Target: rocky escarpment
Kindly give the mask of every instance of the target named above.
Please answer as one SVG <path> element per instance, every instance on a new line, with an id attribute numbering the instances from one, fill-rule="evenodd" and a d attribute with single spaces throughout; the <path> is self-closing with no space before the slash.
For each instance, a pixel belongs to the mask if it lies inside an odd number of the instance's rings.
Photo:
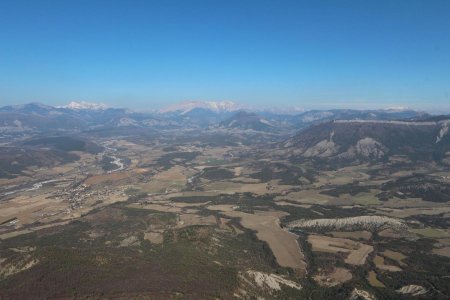
<path id="1" fill-rule="evenodd" d="M 396 219 L 383 216 L 359 216 L 357 217 L 329 219 L 317 219 L 307 220 L 303 219 L 290 222 L 287 226 L 288 229 L 308 229 L 316 231 L 324 230 L 331 231 L 353 231 L 366 230 L 374 232 L 390 228 L 396 231 L 403 231 L 408 228 L 403 221 Z"/>
<path id="2" fill-rule="evenodd" d="M 331 132 L 329 139 L 326 139 L 319 142 L 315 145 L 306 149 L 303 154 L 306 157 L 328 157 L 335 154 L 338 150 L 338 148 L 336 144 L 335 144 L 333 140 L 334 132 Z"/>
<path id="3" fill-rule="evenodd" d="M 407 285 L 397 290 L 397 292 L 405 295 L 416 296 L 418 296 L 423 295 L 427 293 L 427 289 L 422 286 L 416 285 Z"/>
<path id="4" fill-rule="evenodd" d="M 440 123 L 441 125 L 442 126 L 436 139 L 436 144 L 441 142 L 448 133 L 449 132 L 450 120 L 445 120 L 447 121 L 443 121 Z"/>
<path id="5" fill-rule="evenodd" d="M 449 119 L 435 121 L 388 121 L 372 120 L 368 121 L 362 120 L 337 120 L 317 125 L 302 131 L 284 143 L 277 149 L 275 153 L 292 158 L 317 158 L 336 161 L 376 161 L 387 160 L 393 156 L 400 156 L 414 160 L 430 161 L 435 160 L 444 160 L 450 150 Z"/>
<path id="6" fill-rule="evenodd" d="M 352 300 L 375 300 L 378 299 L 373 296 L 373 295 L 366 291 L 357 289 L 355 288 L 352 292 L 349 299 Z"/>

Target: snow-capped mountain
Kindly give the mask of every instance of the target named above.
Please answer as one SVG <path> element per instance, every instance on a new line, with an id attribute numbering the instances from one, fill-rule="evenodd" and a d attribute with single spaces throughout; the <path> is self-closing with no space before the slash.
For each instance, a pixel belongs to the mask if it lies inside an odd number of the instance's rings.
<path id="1" fill-rule="evenodd" d="M 63 108 L 64 108 L 76 110 L 104 110 L 108 108 L 107 105 L 100 103 L 91 103 L 83 101 L 79 102 L 71 101 L 68 105 L 60 107 Z"/>
<path id="2" fill-rule="evenodd" d="M 205 128 L 217 126 L 225 128 L 241 129 L 245 130 L 250 129 L 262 131 L 273 131 L 277 129 L 296 130 L 304 129 L 310 126 L 335 120 L 421 120 L 430 116 L 421 112 L 406 110 L 349 110 L 307 111 L 300 113 L 271 110 L 267 111 L 260 108 L 256 110 L 246 106 L 227 101 L 223 102 L 212 102 L 190 101 L 171 106 L 158 112 L 136 112 L 123 108 L 109 108 L 104 104 L 83 102 L 72 102 L 65 106 L 55 107 L 37 103 L 32 103 L 21 105 L 0 107 L 0 130 L 7 131 L 21 131 L 82 130 L 90 128 L 138 127 L 171 128 Z"/>
<path id="3" fill-rule="evenodd" d="M 195 109 L 205 109 L 210 110 L 217 113 L 230 112 L 236 111 L 244 108 L 243 106 L 234 102 L 230 101 L 223 101 L 219 102 L 209 101 L 186 101 L 180 103 L 169 106 L 160 110 L 159 113 L 176 113 L 185 114 Z"/>

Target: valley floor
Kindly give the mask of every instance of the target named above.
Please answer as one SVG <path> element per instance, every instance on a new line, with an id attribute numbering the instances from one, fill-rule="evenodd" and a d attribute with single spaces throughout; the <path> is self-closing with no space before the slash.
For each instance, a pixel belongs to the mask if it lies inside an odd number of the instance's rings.
<path id="1" fill-rule="evenodd" d="M 83 138 L 96 142 L 104 150 L 99 152 L 68 150 L 68 155 L 76 155 L 78 159 L 28 167 L 15 176 L 0 179 L 0 299 L 51 298 L 121 298 L 251 299 L 258 298 L 275 299 L 448 299 L 450 295 L 450 203 L 447 190 L 450 185 L 450 168 L 441 165 L 393 160 L 381 163 L 326 167 L 312 160 L 294 161 L 266 155 L 270 147 L 263 137 L 249 133 L 229 133 L 227 140 L 190 132 L 166 132 L 145 138 L 132 132 L 120 135 L 100 136 L 93 132 L 83 134 Z"/>

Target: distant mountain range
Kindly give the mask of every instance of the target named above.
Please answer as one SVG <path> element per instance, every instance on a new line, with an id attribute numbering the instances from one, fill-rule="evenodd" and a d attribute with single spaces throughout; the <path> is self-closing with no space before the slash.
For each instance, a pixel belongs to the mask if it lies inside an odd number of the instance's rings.
<path id="1" fill-rule="evenodd" d="M 241 111 L 231 117 L 220 123 L 220 126 L 224 128 L 231 128 L 245 130 L 266 131 L 270 131 L 276 128 L 276 124 L 272 121 L 266 119 L 260 115 L 253 113 Z"/>
<path id="2" fill-rule="evenodd" d="M 104 109 L 92 108 L 85 108 L 81 109 L 80 106 L 74 105 L 63 107 L 57 107 L 49 106 L 37 103 L 30 103 L 30 104 L 14 106 L 7 106 L 0 108 L 0 132 L 40 131 L 69 131 L 84 130 L 98 126 L 106 126 L 128 114 L 127 110 L 123 109 L 103 108 Z"/>
<path id="3" fill-rule="evenodd" d="M 279 129 L 296 131 L 317 124 L 333 120 L 418 120 L 430 117 L 428 114 L 411 110 L 351 110 L 345 109 L 325 110 L 321 111 L 317 110 L 294 113 L 287 113 L 283 110 L 277 111 L 273 109 L 267 110 L 253 110 L 232 102 L 210 102 L 188 101 L 153 112 L 137 112 L 122 108 L 109 108 L 105 105 L 83 102 L 72 102 L 64 106 L 56 107 L 35 103 L 13 106 L 7 106 L 0 108 L 0 132 L 47 131 L 68 131 L 118 127 L 167 128 L 182 128 L 191 127 L 200 128 L 215 127 L 262 131 L 275 131 Z"/>
<path id="4" fill-rule="evenodd" d="M 244 109 L 246 108 L 244 106 L 231 101 L 214 102 L 212 101 L 186 101 L 173 105 L 169 106 L 160 110 L 159 109 L 159 113 L 166 114 L 168 113 L 185 114 L 192 111 L 197 109 L 208 110 L 217 113 L 223 113 L 232 112 Z"/>
<path id="5" fill-rule="evenodd" d="M 291 136 L 286 142 L 280 144 L 276 152 L 283 158 L 298 159 L 314 158 L 330 162 L 352 162 L 389 160 L 393 157 L 401 157 L 411 160 L 439 160 L 450 163 L 450 116 L 431 116 L 425 113 L 406 109 L 368 110 L 355 110 L 343 109 L 306 111 L 296 114 L 277 113 L 272 110 L 257 112 L 239 109 L 242 106 L 229 102 L 185 102 L 157 112 L 141 113 L 122 108 L 109 108 L 104 105 L 71 102 L 68 106 L 56 107 L 36 103 L 14 106 L 7 106 L 0 108 L 0 134 L 6 135 L 26 133 L 45 133 L 52 132 L 57 135 L 69 132 L 122 128 L 127 129 L 139 128 L 145 131 L 156 129 L 225 129 L 235 131 L 253 131 L 261 133 L 268 132 L 279 135 L 279 140 Z"/>

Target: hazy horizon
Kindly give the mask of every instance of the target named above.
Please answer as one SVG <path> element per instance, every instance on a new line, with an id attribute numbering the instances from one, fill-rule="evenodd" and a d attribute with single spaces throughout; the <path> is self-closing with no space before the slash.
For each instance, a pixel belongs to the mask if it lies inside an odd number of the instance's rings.
<path id="1" fill-rule="evenodd" d="M 437 107 L 415 106 L 389 105 L 382 105 L 362 103 L 357 104 L 335 103 L 322 103 L 318 105 L 305 106 L 292 104 L 283 104 L 279 105 L 273 104 L 256 105 L 230 100 L 224 100 L 220 101 L 212 100 L 184 100 L 177 102 L 167 102 L 167 103 L 152 107 L 137 107 L 129 106 L 125 103 L 121 104 L 108 103 L 108 101 L 104 102 L 100 102 L 80 100 L 70 100 L 68 101 L 59 101 L 55 103 L 43 101 L 27 101 L 16 103 L 1 103 L 0 107 L 9 106 L 18 106 L 28 104 L 35 103 L 57 107 L 63 107 L 68 106 L 71 102 L 104 105 L 108 108 L 119 108 L 130 109 L 137 112 L 148 112 L 162 110 L 172 106 L 177 106 L 189 102 L 197 102 L 201 103 L 206 102 L 214 102 L 218 103 L 223 102 L 231 102 L 235 104 L 243 110 L 266 111 L 270 111 L 270 110 L 282 112 L 290 111 L 290 113 L 300 113 L 304 111 L 319 110 L 347 109 L 352 110 L 411 110 L 420 111 L 432 114 L 446 114 L 450 113 L 450 107 Z"/>

